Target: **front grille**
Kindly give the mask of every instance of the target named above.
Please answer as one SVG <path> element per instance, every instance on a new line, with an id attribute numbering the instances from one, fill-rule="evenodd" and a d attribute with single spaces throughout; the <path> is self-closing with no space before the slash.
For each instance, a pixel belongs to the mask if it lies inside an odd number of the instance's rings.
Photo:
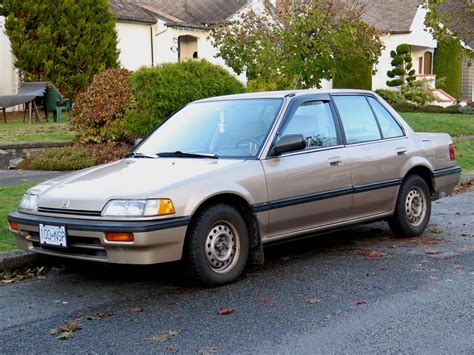
<path id="1" fill-rule="evenodd" d="M 33 247 L 39 251 L 43 250 L 53 252 L 59 255 L 69 255 L 90 257 L 103 259 L 107 258 L 107 252 L 103 247 L 99 238 L 82 237 L 78 236 L 68 235 L 67 238 L 68 247 L 66 248 L 50 246 L 41 245 L 40 242 L 39 233 L 35 232 L 30 232 L 30 236 L 26 239 L 33 244 Z"/>
<path id="2" fill-rule="evenodd" d="M 58 209 L 54 208 L 38 207 L 38 212 L 48 213 L 55 214 L 77 215 L 88 216 L 101 216 L 101 211 L 96 211 L 78 210 L 74 210 Z"/>

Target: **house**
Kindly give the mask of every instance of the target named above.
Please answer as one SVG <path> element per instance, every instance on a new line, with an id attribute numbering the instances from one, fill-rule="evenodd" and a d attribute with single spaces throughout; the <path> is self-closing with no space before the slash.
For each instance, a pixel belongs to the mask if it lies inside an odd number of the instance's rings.
<path id="1" fill-rule="evenodd" d="M 250 7 L 258 9 L 263 7 L 263 0 L 110 0 L 110 10 L 116 15 L 116 30 L 118 35 L 121 66 L 134 71 L 142 66 L 150 66 L 194 58 L 204 58 L 216 64 L 225 66 L 224 61 L 216 56 L 216 51 L 209 37 L 211 26 L 224 23 L 237 17 L 244 11 Z M 391 67 L 390 51 L 395 49 L 399 44 L 406 43 L 411 46 L 411 53 L 417 77 L 428 79 L 434 87 L 433 61 L 437 42 L 424 26 L 426 11 L 417 0 L 365 0 L 368 7 L 363 19 L 380 30 L 382 40 L 385 46 L 373 77 L 373 89 L 386 88 L 387 72 Z M 0 31 L 0 61 L 2 73 L 0 77 L 0 94 L 14 93 L 17 85 L 17 76 L 12 64 L 12 58 L 9 52 L 8 38 Z M 474 67 L 465 62 L 463 66 L 462 99 L 474 100 Z M 455 103 L 455 99 L 438 89 L 437 94 L 445 104 Z M 324 81 L 322 87 L 332 87 L 331 81 Z M 281 0 L 273 0 L 273 4 L 278 7 Z M 246 82 L 245 75 L 240 75 L 239 80 Z"/>

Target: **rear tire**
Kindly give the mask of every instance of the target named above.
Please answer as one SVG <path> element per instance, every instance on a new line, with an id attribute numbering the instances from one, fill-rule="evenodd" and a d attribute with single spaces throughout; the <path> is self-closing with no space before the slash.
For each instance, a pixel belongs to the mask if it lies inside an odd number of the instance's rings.
<path id="1" fill-rule="evenodd" d="M 424 179 L 417 175 L 411 175 L 403 182 L 400 189 L 394 214 L 389 220 L 389 225 L 393 233 L 399 237 L 413 237 L 421 235 L 425 230 L 429 221 L 431 213 L 431 199 L 428 185 Z"/>
<path id="2" fill-rule="evenodd" d="M 247 226 L 242 216 L 234 207 L 224 204 L 216 204 L 206 208 L 197 215 L 189 227 L 185 249 L 185 272 L 191 277 L 192 281 L 211 287 L 219 286 L 230 283 L 238 279 L 243 272 L 247 263 L 249 252 L 249 238 Z"/>

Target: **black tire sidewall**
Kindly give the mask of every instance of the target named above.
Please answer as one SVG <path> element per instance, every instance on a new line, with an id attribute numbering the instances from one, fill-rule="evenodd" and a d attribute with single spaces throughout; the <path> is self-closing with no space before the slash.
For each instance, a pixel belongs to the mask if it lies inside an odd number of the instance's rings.
<path id="1" fill-rule="evenodd" d="M 428 185 L 424 179 L 417 175 L 410 175 L 403 183 L 400 190 L 395 213 L 390 222 L 390 225 L 393 231 L 398 235 L 402 237 L 412 237 L 421 235 L 425 230 L 429 222 L 431 214 L 431 198 Z M 405 205 L 406 199 L 408 194 L 413 187 L 416 187 L 423 193 L 426 206 L 425 216 L 423 221 L 419 226 L 414 226 L 409 222 L 406 214 Z"/>
<path id="2" fill-rule="evenodd" d="M 188 236 L 186 244 L 186 258 L 187 270 L 192 278 L 199 283 L 212 287 L 226 284 L 237 280 L 244 270 L 247 263 L 249 252 L 249 240 L 248 229 L 244 220 L 238 210 L 231 206 L 223 204 L 218 204 L 207 207 L 199 213 L 189 227 Z M 207 261 L 205 245 L 209 230 L 217 221 L 228 221 L 236 228 L 239 239 L 240 247 L 240 251 L 239 258 L 233 268 L 225 273 L 216 273 L 210 266 Z"/>

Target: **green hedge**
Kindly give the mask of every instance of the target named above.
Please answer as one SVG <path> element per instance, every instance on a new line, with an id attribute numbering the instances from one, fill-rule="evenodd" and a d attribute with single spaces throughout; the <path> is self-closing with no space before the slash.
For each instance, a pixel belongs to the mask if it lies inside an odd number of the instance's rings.
<path id="1" fill-rule="evenodd" d="M 127 113 L 126 118 L 126 128 L 130 133 L 141 136 L 146 134 L 173 112 L 189 102 L 204 98 L 215 96 L 239 93 L 244 91 L 243 85 L 222 67 L 203 60 L 190 60 L 181 62 L 164 64 L 151 68 L 142 68 L 132 74 L 131 81 L 136 100 L 136 109 Z"/>
<path id="2" fill-rule="evenodd" d="M 438 42 L 438 47 L 435 49 L 434 58 L 433 70 L 437 77 L 436 87 L 445 91 L 455 98 L 459 100 L 461 95 L 462 53 L 462 48 L 459 40 L 453 39 L 444 39 Z"/>
<path id="3" fill-rule="evenodd" d="M 343 60 L 338 62 L 333 79 L 333 88 L 363 89 L 370 90 L 372 89 L 372 66 L 365 61 L 356 61 L 348 62 Z"/>

